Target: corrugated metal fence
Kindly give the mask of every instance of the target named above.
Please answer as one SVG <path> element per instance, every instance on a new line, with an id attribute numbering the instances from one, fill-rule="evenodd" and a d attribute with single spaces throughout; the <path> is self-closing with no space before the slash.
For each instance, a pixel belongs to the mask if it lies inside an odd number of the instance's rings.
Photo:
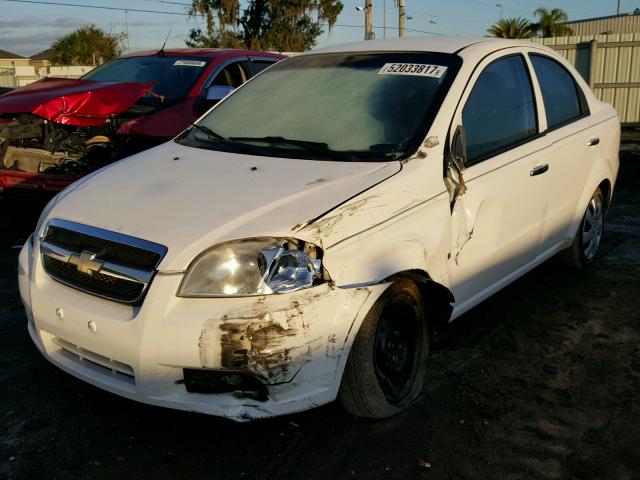
<path id="1" fill-rule="evenodd" d="M 21 87 L 42 79 L 46 77 L 69 78 L 71 79 L 78 78 L 96 67 L 93 66 L 53 66 L 41 67 L 38 74 L 33 66 L 19 66 L 8 68 L 0 67 L 0 87 Z"/>
<path id="2" fill-rule="evenodd" d="M 614 105 L 619 114 L 622 124 L 640 124 L 640 33 L 630 33 L 626 34 L 590 35 L 545 38 L 541 39 L 531 39 L 535 42 L 546 45 L 563 55 L 572 63 L 589 84 L 598 98 Z"/>
<path id="3" fill-rule="evenodd" d="M 640 14 L 623 14 L 597 18 L 566 22 L 564 24 L 572 29 L 574 35 L 593 35 L 617 33 L 629 33 L 640 32 Z"/>
<path id="4" fill-rule="evenodd" d="M 0 67 L 0 87 L 12 87 L 16 86 L 14 72 L 14 68 L 4 68 Z"/>

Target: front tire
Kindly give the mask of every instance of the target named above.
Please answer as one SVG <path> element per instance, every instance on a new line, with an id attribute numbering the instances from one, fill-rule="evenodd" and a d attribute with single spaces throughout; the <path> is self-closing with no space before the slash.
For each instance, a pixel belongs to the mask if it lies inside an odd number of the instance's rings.
<path id="1" fill-rule="evenodd" d="M 371 418 L 386 418 L 398 414 L 415 400 L 423 390 L 426 363 L 429 352 L 429 325 L 422 297 L 414 282 L 404 279 L 397 279 L 386 291 L 366 316 L 353 344 L 342 379 L 338 398 L 347 411 L 355 416 Z"/>
<path id="2" fill-rule="evenodd" d="M 571 245 L 563 253 L 563 257 L 564 263 L 575 268 L 581 269 L 594 261 L 601 243 L 604 229 L 605 199 L 601 189 L 597 188 L 590 201 L 584 214 L 578 230 Z"/>

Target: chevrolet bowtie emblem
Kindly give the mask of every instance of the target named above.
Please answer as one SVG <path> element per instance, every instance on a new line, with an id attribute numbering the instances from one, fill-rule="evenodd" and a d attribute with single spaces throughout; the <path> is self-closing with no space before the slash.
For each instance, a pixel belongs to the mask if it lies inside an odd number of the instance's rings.
<path id="1" fill-rule="evenodd" d="M 68 263 L 76 266 L 77 270 L 80 272 L 91 275 L 100 271 L 104 263 L 94 259 L 103 252 L 96 253 L 83 250 L 80 254 L 72 254 L 69 258 Z"/>

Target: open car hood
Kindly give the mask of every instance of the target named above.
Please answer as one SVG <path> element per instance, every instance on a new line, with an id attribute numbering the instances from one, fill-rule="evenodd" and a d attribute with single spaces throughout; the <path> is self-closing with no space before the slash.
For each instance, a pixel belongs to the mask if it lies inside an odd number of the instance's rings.
<path id="1" fill-rule="evenodd" d="M 55 78 L 47 78 L 7 93 L 0 97 L 0 113 L 30 113 L 58 123 L 82 126 L 102 126 L 109 117 L 121 113 L 130 107 L 153 86 L 153 82 L 137 83 L 138 82 L 116 83 L 87 80 Z"/>

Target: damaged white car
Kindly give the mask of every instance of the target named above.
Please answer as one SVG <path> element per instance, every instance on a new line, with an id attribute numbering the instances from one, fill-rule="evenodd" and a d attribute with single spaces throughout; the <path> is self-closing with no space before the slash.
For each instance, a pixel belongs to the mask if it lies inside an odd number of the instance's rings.
<path id="1" fill-rule="evenodd" d="M 30 335 L 42 354 L 59 368 L 105 390 L 146 403 L 227 417 L 239 421 L 289 414 L 339 399 L 355 415 L 380 418 L 397 414 L 419 396 L 423 386 L 430 341 L 436 330 L 558 252 L 579 267 L 595 258 L 618 169 L 619 121 L 614 108 L 596 99 L 586 83 L 567 62 L 547 48 L 527 42 L 488 39 L 412 38 L 348 44 L 303 54 L 269 68 L 234 92 L 175 140 L 109 166 L 78 181 L 51 201 L 20 255 L 19 283 Z"/>

